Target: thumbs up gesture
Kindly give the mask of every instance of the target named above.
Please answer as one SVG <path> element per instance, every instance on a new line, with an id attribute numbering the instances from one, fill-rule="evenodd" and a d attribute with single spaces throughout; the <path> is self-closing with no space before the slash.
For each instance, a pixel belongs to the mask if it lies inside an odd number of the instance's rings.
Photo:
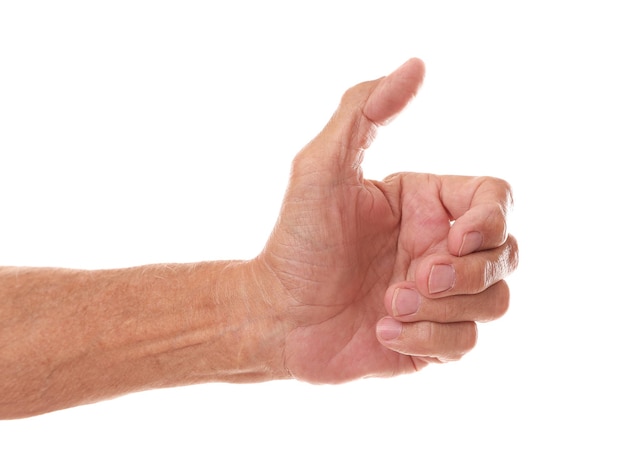
<path id="1" fill-rule="evenodd" d="M 390 75 L 354 86 L 345 93 L 338 108 L 324 129 L 295 157 L 289 183 L 275 228 L 255 265 L 275 309 L 278 326 L 284 331 L 283 363 L 292 377 L 315 383 L 337 383 L 367 376 L 389 376 L 418 370 L 431 362 L 458 360 L 476 344 L 477 323 L 496 319 L 507 311 L 510 293 L 504 278 L 517 268 L 518 254 L 516 240 L 507 233 L 507 214 L 512 204 L 511 187 L 503 180 L 487 177 L 441 176 L 416 173 L 396 173 L 379 182 L 365 179 L 360 165 L 380 126 L 388 124 L 415 96 L 424 77 L 424 64 L 412 58 Z"/>

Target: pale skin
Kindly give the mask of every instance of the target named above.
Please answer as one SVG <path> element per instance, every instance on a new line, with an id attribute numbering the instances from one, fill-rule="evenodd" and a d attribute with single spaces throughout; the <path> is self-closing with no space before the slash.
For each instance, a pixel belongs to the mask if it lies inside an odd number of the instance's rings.
<path id="1" fill-rule="evenodd" d="M 517 268 L 518 251 L 515 239 L 507 233 L 507 215 L 512 205 L 511 189 L 505 181 L 488 177 L 441 176 L 401 172 L 378 182 L 363 178 L 360 163 L 379 126 L 387 123 L 411 101 L 423 80 L 423 62 L 413 58 L 387 77 L 357 85 L 347 91 L 328 125 L 294 158 L 292 172 L 277 223 L 262 252 L 253 260 L 207 262 L 92 271 L 48 268 L 0 268 L 0 418 L 17 418 L 31 416 L 148 389 L 209 382 L 253 382 L 292 378 L 313 383 L 340 383 L 371 376 L 385 377 L 417 371 L 430 363 L 458 360 L 477 343 L 477 322 L 492 321 L 507 312 L 510 292 L 504 279 Z"/>

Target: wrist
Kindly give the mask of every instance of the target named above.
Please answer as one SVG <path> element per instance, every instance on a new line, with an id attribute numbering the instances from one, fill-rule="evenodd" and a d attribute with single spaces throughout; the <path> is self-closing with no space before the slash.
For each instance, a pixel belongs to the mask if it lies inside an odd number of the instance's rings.
<path id="1" fill-rule="evenodd" d="M 203 301 L 205 316 L 210 327 L 208 340 L 210 353 L 206 356 L 214 361 L 216 372 L 208 377 L 211 381 L 250 382 L 290 378 L 284 363 L 285 328 L 283 314 L 275 290 L 272 286 L 273 279 L 265 267 L 256 259 L 244 261 L 214 262 L 198 265 L 200 270 L 196 276 L 209 284 L 209 289 L 205 294 Z M 202 288 L 201 280 L 196 288 Z"/>

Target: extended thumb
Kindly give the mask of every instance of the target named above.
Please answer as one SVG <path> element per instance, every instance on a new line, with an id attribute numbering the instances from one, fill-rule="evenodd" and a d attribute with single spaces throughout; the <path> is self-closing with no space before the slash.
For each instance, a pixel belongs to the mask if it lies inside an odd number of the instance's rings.
<path id="1" fill-rule="evenodd" d="M 416 94 L 423 80 L 425 70 L 423 62 L 413 57 L 389 75 L 373 81 L 360 83 L 346 91 L 337 110 L 321 133 L 301 151 L 294 163 L 294 171 L 309 175 L 311 171 L 324 171 L 339 180 L 347 178 L 346 173 L 355 173 L 359 166 L 363 150 L 367 148 L 375 136 L 377 127 L 386 124 L 402 111 Z"/>
<path id="2" fill-rule="evenodd" d="M 396 115 L 400 113 L 416 94 L 423 80 L 425 68 L 423 62 L 415 57 L 406 62 L 392 73 L 380 80 L 369 96 L 363 108 L 363 113 L 373 124 L 382 125 L 389 123 Z"/>

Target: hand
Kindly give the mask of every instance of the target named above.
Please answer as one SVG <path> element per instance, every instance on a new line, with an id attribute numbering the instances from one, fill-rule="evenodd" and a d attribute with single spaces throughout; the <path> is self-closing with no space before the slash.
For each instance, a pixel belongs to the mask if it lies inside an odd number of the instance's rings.
<path id="1" fill-rule="evenodd" d="M 388 123 L 415 96 L 424 76 L 423 62 L 413 58 L 387 77 L 357 85 L 346 92 L 339 107 L 323 131 L 297 155 L 293 163 L 292 174 L 278 222 L 263 252 L 256 260 L 266 277 L 274 282 L 274 296 L 282 312 L 281 323 L 285 329 L 284 366 L 294 378 L 317 383 L 336 383 L 366 376 L 387 376 L 414 371 L 430 363 L 457 360 L 475 345 L 477 333 L 476 321 L 490 321 L 502 315 L 508 307 L 509 291 L 503 279 L 516 268 L 518 255 L 515 239 L 507 234 L 506 219 L 512 200 L 509 185 L 500 179 L 406 173 L 395 174 L 380 182 L 363 179 L 360 165 L 365 150 L 374 138 L 377 126 Z"/>

